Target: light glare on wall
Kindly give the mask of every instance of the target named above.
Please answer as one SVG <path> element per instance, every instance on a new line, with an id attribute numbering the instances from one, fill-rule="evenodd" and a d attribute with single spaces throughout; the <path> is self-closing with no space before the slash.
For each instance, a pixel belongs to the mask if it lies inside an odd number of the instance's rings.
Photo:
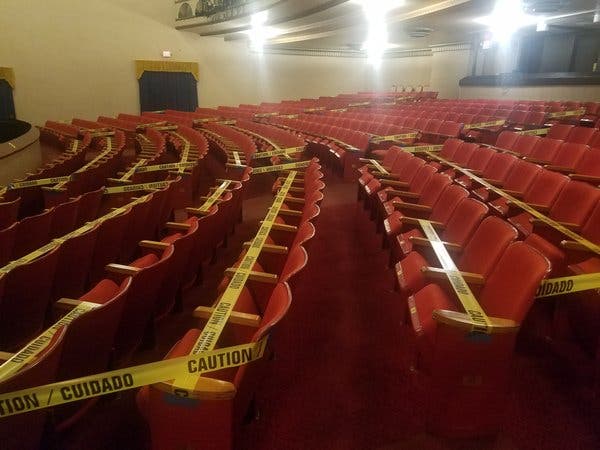
<path id="1" fill-rule="evenodd" d="M 474 21 L 488 26 L 492 35 L 492 40 L 501 44 L 509 42 L 513 34 L 518 30 L 523 27 L 535 24 L 537 20 L 535 17 L 525 14 L 521 0 L 497 0 L 491 15 L 476 19 Z"/>
<path id="2" fill-rule="evenodd" d="M 367 54 L 368 62 L 372 65 L 376 67 L 380 65 L 382 57 L 388 45 L 388 36 L 386 20 L 386 15 L 388 11 L 396 7 L 400 6 L 403 2 L 395 0 L 381 0 L 379 1 L 361 1 L 362 6 L 368 26 L 368 33 L 366 41 L 363 44 L 362 48 Z"/>
<path id="3" fill-rule="evenodd" d="M 249 33 L 250 39 L 250 48 L 255 51 L 262 53 L 264 44 L 267 38 L 267 33 L 266 28 L 264 25 L 268 18 L 268 11 L 265 10 L 254 14 L 251 17 L 251 29 Z"/>

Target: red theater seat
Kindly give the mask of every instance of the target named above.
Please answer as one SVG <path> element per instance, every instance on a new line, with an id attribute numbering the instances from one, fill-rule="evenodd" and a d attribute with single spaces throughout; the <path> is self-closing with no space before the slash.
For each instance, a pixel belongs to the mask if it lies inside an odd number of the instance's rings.
<path id="1" fill-rule="evenodd" d="M 34 361 L 28 364 L 18 372 L 0 382 L 0 393 L 6 393 L 44 385 L 55 381 L 66 331 L 63 326 L 53 337 L 49 344 L 37 357 Z M 33 450 L 46 447 L 42 440 L 44 433 L 48 411 L 43 409 L 9 417 L 3 417 L 0 421 L 0 433 L 2 437 L 2 446 L 7 449 L 20 449 Z"/>
<path id="2" fill-rule="evenodd" d="M 209 373 L 202 377 L 197 387 L 201 400 L 185 400 L 166 393 L 157 386 L 147 386 L 141 389 L 137 396 L 138 406 L 150 426 L 153 449 L 177 448 L 229 449 L 237 447 L 236 441 L 243 419 L 247 412 L 258 382 L 267 375 L 269 350 L 262 359 L 239 367 Z M 274 289 L 265 312 L 252 338 L 252 342 L 256 342 L 271 332 L 273 328 L 285 315 L 291 304 L 291 294 L 286 283 L 280 283 Z M 188 354 L 201 331 L 195 329 L 189 331 L 171 350 L 166 358 L 172 358 Z M 216 398 L 218 394 L 215 389 L 224 391 L 228 388 L 229 396 L 221 395 L 221 400 Z"/>

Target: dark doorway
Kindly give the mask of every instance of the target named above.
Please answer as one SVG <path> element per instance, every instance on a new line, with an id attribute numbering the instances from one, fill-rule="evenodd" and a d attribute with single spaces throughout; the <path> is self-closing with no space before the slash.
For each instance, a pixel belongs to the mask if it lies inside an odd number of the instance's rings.
<path id="1" fill-rule="evenodd" d="M 183 72 L 165 72 L 145 71 L 139 80 L 140 98 L 140 108 L 142 112 L 149 111 L 156 111 L 168 109 L 173 109 L 192 112 L 198 107 L 197 88 L 197 81 L 191 73 Z"/>
<path id="2" fill-rule="evenodd" d="M 10 84 L 4 79 L 0 79 L 0 120 L 12 120 L 16 118 L 14 104 L 12 88 Z"/>

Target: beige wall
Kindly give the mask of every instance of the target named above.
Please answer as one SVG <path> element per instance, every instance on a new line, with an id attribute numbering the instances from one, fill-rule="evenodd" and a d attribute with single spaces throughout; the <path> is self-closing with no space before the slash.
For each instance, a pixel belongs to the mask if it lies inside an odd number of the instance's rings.
<path id="1" fill-rule="evenodd" d="M 429 89 L 439 92 L 439 98 L 457 98 L 459 94 L 459 88 L 458 83 L 460 79 L 468 75 L 470 68 L 470 50 L 464 50 L 446 51 L 434 51 L 432 58 L 432 66 L 431 79 Z"/>
<path id="2" fill-rule="evenodd" d="M 71 0 L 55 0 L 48 2 L 25 0 L 0 0 L 0 60 L 3 66 L 14 67 L 16 76 L 15 105 L 18 117 L 36 124 L 43 123 L 46 119 L 69 120 L 73 117 L 95 118 L 99 114 L 112 115 L 124 111 L 136 112 L 139 107 L 138 88 L 134 73 L 134 59 L 158 59 L 162 49 L 171 49 L 175 60 L 196 60 L 198 36 L 176 31 L 169 22 L 172 13 L 170 1 L 161 0 L 109 0 L 82 2 Z"/>
<path id="3" fill-rule="evenodd" d="M 598 101 L 600 98 L 600 86 L 542 86 L 538 87 L 533 86 L 529 87 L 459 87 L 459 97 L 467 99 L 486 98 L 524 100 L 562 100 L 585 101 Z"/>
<path id="4" fill-rule="evenodd" d="M 365 59 L 348 57 L 305 56 L 273 54 L 265 52 L 264 54 L 250 53 L 245 42 L 225 42 L 219 38 L 204 38 L 201 43 L 200 56 L 200 105 L 205 106 L 234 105 L 245 103 L 276 102 L 281 100 L 301 98 L 377 89 L 390 90 L 393 84 L 402 85 L 428 85 L 431 69 L 431 56 L 383 59 L 380 67 L 376 69 L 366 64 Z"/>

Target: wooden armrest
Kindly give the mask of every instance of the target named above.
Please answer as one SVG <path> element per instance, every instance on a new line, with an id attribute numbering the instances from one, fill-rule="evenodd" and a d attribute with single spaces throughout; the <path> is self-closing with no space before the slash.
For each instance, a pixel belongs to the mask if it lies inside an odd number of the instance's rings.
<path id="1" fill-rule="evenodd" d="M 200 196 L 199 199 L 202 200 L 206 201 L 207 200 L 211 197 L 209 196 Z M 218 197 L 215 201 L 215 203 L 222 203 L 220 202 L 224 201 L 219 198 Z"/>
<path id="2" fill-rule="evenodd" d="M 188 231 L 191 226 L 192 225 L 187 223 L 173 222 L 167 222 L 164 227 L 165 228 L 175 230 Z"/>
<path id="3" fill-rule="evenodd" d="M 403 195 L 408 191 L 401 191 L 393 189 L 391 189 L 383 191 L 387 194 L 388 198 L 391 196 L 399 196 Z"/>
<path id="4" fill-rule="evenodd" d="M 289 209 L 280 209 L 278 213 L 280 215 L 288 216 L 301 217 L 303 213 L 302 211 Z"/>
<path id="5" fill-rule="evenodd" d="M 417 204 L 411 203 L 394 203 L 395 208 L 397 209 L 401 209 L 417 211 L 422 212 L 431 212 L 432 208 L 428 206 L 424 205 Z"/>
<path id="6" fill-rule="evenodd" d="M 543 226 L 550 227 L 551 225 L 542 220 L 538 218 L 533 217 L 528 220 L 535 226 Z M 578 230 L 580 226 L 579 224 L 564 222 L 556 221 L 554 222 L 558 222 L 561 225 L 572 230 Z"/>
<path id="7" fill-rule="evenodd" d="M 0 361 L 6 361 L 11 358 L 14 354 L 9 352 L 0 351 Z"/>
<path id="8" fill-rule="evenodd" d="M 304 193 L 305 191 L 305 189 L 303 188 L 290 186 L 288 190 L 290 192 L 300 193 Z"/>
<path id="9" fill-rule="evenodd" d="M 53 308 L 58 310 L 65 311 L 69 311 L 73 309 L 78 306 L 81 302 L 81 300 L 66 298 L 60 298 L 59 300 L 54 303 Z"/>
<path id="10" fill-rule="evenodd" d="M 284 246 L 277 245 L 271 244 L 264 244 L 261 250 L 261 252 L 276 254 L 287 254 L 288 252 L 288 247 Z M 248 241 L 243 243 L 243 249 L 247 249 L 251 246 L 252 242 Z"/>
<path id="11" fill-rule="evenodd" d="M 410 236 L 409 239 L 414 245 L 427 247 L 431 247 L 431 241 L 426 238 L 415 236 Z M 447 250 L 452 251 L 458 252 L 462 251 L 462 246 L 444 241 L 442 241 L 443 245 L 445 246 Z"/>
<path id="12" fill-rule="evenodd" d="M 143 241 L 139 241 L 138 245 L 143 248 L 145 248 L 157 250 L 164 250 L 170 246 L 171 244 L 164 242 L 155 241 L 151 240 L 141 240 Z"/>
<path id="13" fill-rule="evenodd" d="M 435 279 L 447 279 L 447 270 L 440 268 L 431 267 L 427 266 L 428 267 L 422 267 L 421 270 L 424 276 Z M 485 281 L 483 276 L 475 273 L 459 271 L 465 281 L 470 284 L 483 285 Z"/>
<path id="14" fill-rule="evenodd" d="M 586 246 L 576 241 L 567 240 L 563 240 L 560 244 L 563 248 L 570 250 L 582 251 L 586 252 L 591 251 Z"/>
<path id="15" fill-rule="evenodd" d="M 557 172 L 566 173 L 572 172 L 573 168 L 563 166 L 559 166 L 547 164 L 543 166 L 545 169 Z"/>
<path id="16" fill-rule="evenodd" d="M 284 231 L 291 232 L 296 232 L 298 227 L 291 225 L 277 223 L 273 223 L 271 227 L 274 230 Z M 262 224 L 264 221 L 259 222 Z"/>
<path id="17" fill-rule="evenodd" d="M 249 274 L 249 279 L 254 281 L 266 283 L 271 284 L 276 284 L 278 280 L 278 275 L 264 272 L 250 271 Z M 230 267 L 225 270 L 225 273 L 229 275 L 234 275 L 240 268 Z"/>
<path id="18" fill-rule="evenodd" d="M 210 210 L 204 211 L 199 208 L 194 208 L 188 207 L 184 209 L 188 214 L 197 216 L 201 216 L 208 215 Z"/>
<path id="19" fill-rule="evenodd" d="M 126 265 L 112 263 L 109 264 L 105 266 L 105 271 L 112 273 L 130 276 L 134 276 L 143 269 Z"/>
<path id="20" fill-rule="evenodd" d="M 420 226 L 420 222 L 418 221 L 421 219 L 410 217 L 405 216 L 401 218 L 401 222 L 408 224 Z M 445 228 L 445 224 L 435 221 L 427 221 L 435 228 L 439 230 L 443 230 Z"/>
<path id="21" fill-rule="evenodd" d="M 259 315 L 245 313 L 236 311 L 232 311 L 228 319 L 229 324 L 230 323 L 258 328 L 260 326 L 261 318 Z M 206 319 L 210 318 L 210 317 L 214 311 L 214 307 L 199 306 L 194 309 L 193 313 L 193 317 L 197 318 Z"/>
<path id="22" fill-rule="evenodd" d="M 472 330 L 473 323 L 467 314 L 461 312 L 445 310 L 434 310 L 433 315 L 433 319 L 440 323 L 468 331 Z M 489 317 L 491 324 L 491 334 L 503 334 L 514 333 L 518 331 L 520 325 L 512 320 L 493 317 Z"/>
<path id="23" fill-rule="evenodd" d="M 530 156 L 526 156 L 522 158 L 522 159 L 528 162 L 533 162 L 531 163 L 542 165 L 546 165 L 550 164 L 550 161 L 531 157 Z"/>
<path id="24" fill-rule="evenodd" d="M 380 181 L 382 185 L 392 186 L 397 187 L 402 187 L 406 188 L 410 186 L 409 185 L 408 183 L 395 180 L 385 179 L 381 179 Z"/>
<path id="25" fill-rule="evenodd" d="M 284 201 L 288 203 L 293 203 L 304 204 L 305 202 L 304 198 L 293 197 L 291 196 L 286 196 Z"/>
<path id="26" fill-rule="evenodd" d="M 397 195 L 397 196 L 408 199 L 416 199 L 420 198 L 420 194 L 414 193 L 415 192 L 403 191 L 399 191 L 399 192 Z"/>
<path id="27" fill-rule="evenodd" d="M 204 376 L 200 376 L 197 380 L 194 390 L 190 394 L 190 398 L 201 400 L 217 401 L 228 400 L 234 398 L 237 391 L 234 384 L 230 382 Z M 173 390 L 171 383 L 164 382 L 153 385 L 153 386 L 162 391 L 172 395 Z"/>
<path id="28" fill-rule="evenodd" d="M 571 179 L 575 180 L 584 181 L 596 184 L 600 184 L 600 176 L 585 175 L 581 174 L 575 174 L 573 173 L 568 175 Z"/>
<path id="29" fill-rule="evenodd" d="M 381 179 L 386 179 L 393 180 L 398 178 L 399 176 L 399 174 L 395 173 L 386 173 L 378 171 L 373 171 L 372 174 L 373 175 L 378 178 Z"/>

